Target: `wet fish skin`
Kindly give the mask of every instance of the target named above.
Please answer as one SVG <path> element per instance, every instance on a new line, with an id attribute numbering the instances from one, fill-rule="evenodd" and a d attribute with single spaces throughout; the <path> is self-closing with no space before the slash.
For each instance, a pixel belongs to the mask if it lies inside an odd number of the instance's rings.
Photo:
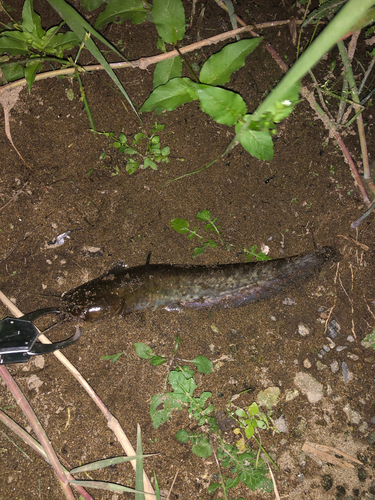
<path id="1" fill-rule="evenodd" d="M 213 266 L 185 266 L 162 264 L 150 264 L 129 268 L 118 266 L 99 277 L 65 293 L 62 297 L 62 310 L 69 315 L 79 317 L 87 321 L 94 321 L 108 314 L 122 316 L 142 309 L 156 309 L 161 306 L 169 310 L 179 309 L 184 307 L 197 308 L 220 307 L 225 308 L 241 306 L 265 298 L 294 284 L 298 281 L 309 276 L 313 271 L 319 269 L 325 262 L 335 260 L 337 255 L 332 247 L 322 247 L 318 251 L 305 255 L 260 262 L 225 264 Z"/>

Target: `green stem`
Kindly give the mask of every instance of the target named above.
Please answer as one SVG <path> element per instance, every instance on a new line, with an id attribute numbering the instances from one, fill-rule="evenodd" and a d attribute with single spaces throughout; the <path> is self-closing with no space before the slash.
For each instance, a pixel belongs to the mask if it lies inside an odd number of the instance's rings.
<path id="1" fill-rule="evenodd" d="M 360 99 L 359 98 L 357 87 L 348 55 L 343 41 L 342 40 L 337 43 L 344 65 L 345 76 L 347 77 L 353 100 L 356 104 L 354 106 L 355 111 L 358 111 Z M 367 146 L 365 134 L 362 113 L 357 118 L 357 125 L 361 148 L 362 154 L 364 173 L 364 180 L 370 179 L 370 170 L 368 156 Z"/>
<path id="2" fill-rule="evenodd" d="M 96 132 L 94 121 L 88 103 L 85 92 L 80 76 L 77 72 L 76 76 L 78 80 L 80 89 L 81 99 L 83 101 L 85 110 L 88 116 L 90 124 L 91 129 L 95 134 Z"/>

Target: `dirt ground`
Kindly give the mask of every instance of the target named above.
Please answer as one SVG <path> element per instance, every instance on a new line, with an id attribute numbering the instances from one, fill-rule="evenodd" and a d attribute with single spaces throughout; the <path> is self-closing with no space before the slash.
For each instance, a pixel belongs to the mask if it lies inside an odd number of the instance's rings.
<path id="1" fill-rule="evenodd" d="M 245 409 L 262 389 L 274 386 L 280 388 L 280 398 L 271 418 L 284 420 L 287 427 L 283 433 L 262 432 L 262 444 L 281 469 L 274 472 L 281 499 L 375 499 L 375 434 L 374 376 L 375 354 L 361 346 L 361 340 L 374 329 L 375 298 L 374 279 L 375 222 L 373 214 L 355 230 L 350 227 L 366 208 L 340 151 L 304 100 L 300 103 L 274 136 L 275 155 L 273 162 L 261 162 L 238 147 L 208 170 L 161 187 L 169 180 L 204 166 L 225 150 L 235 130 L 215 123 L 193 102 L 161 116 L 146 114 L 142 117 L 149 132 L 155 120 L 166 125 L 160 134 L 162 145 L 171 147 L 171 162 L 156 170 L 140 170 L 130 177 L 125 170 L 124 157 L 116 152 L 105 137 L 92 134 L 79 94 L 78 81 L 48 79 L 34 85 L 30 95 L 24 87 L 11 114 L 11 131 L 14 142 L 31 169 L 24 165 L 5 136 L 3 117 L 0 128 L 1 162 L 0 195 L 0 290 L 24 312 L 59 304 L 60 294 L 102 274 L 120 260 L 131 267 L 144 264 L 151 251 L 151 263 L 212 264 L 244 261 L 244 247 L 268 245 L 272 259 L 314 251 L 314 244 L 334 247 L 341 258 L 276 297 L 240 308 L 221 310 L 142 311 L 123 317 L 111 317 L 83 326 L 81 341 L 63 351 L 119 421 L 132 444 L 136 446 L 136 425 L 141 425 L 144 452 L 159 454 L 145 460 L 145 469 L 150 478 L 155 470 L 161 490 L 168 491 L 178 470 L 170 498 L 176 500 L 224 498 L 220 492 L 209 495 L 206 487 L 218 477 L 214 458 L 202 459 L 191 453 L 191 445 L 178 443 L 174 435 L 181 427 L 193 432 L 198 429 L 185 410 L 175 413 L 170 421 L 154 430 L 150 416 L 150 397 L 163 391 L 167 366 L 154 367 L 134 354 L 134 342 L 145 342 L 158 354 L 172 358 L 176 334 L 182 339 L 177 356 L 187 360 L 203 354 L 217 366 L 211 375 L 198 375 L 196 395 L 210 390 L 216 411 L 224 410 L 233 396 L 249 388 L 235 402 Z M 33 407 L 64 466 L 69 469 L 88 462 L 124 454 L 94 403 L 52 354 L 8 368 Z M 64 495 L 50 467 L 1 423 L 0 442 L 0 500 L 62 499 Z M 268 41 L 289 65 L 295 60 L 295 50 L 287 26 L 265 30 L 265 41 L 247 58 L 245 66 L 233 75 L 227 87 L 241 94 L 251 112 L 283 75 L 265 48 Z M 132 137 L 141 130 L 139 121 L 102 71 L 82 78 L 97 129 Z M 180 217 L 197 226 L 196 213 L 205 209 L 219 219 L 224 238 L 231 246 L 230 253 L 221 245 L 192 260 L 194 242 L 170 229 L 169 220 Z M 136 26 L 126 22 L 105 28 L 102 33 L 114 43 L 122 41 L 129 60 L 156 54 L 157 31 L 150 22 Z M 302 17 L 291 1 L 266 0 L 258 4 L 242 1 L 236 4 L 236 13 L 249 23 Z M 134 103 L 140 107 L 152 90 L 153 70 L 121 69 L 117 74 Z M 306 441 L 340 449 L 364 463 L 349 470 L 302 452 Z M 199 34 L 203 39 L 232 28 L 224 12 L 213 2 L 208 1 Z M 90 478 L 134 486 L 134 474 L 129 463 L 90 473 Z M 29 425 L 4 384 L 0 383 L 0 407 L 26 429 Z M 320 400 L 312 401 L 296 384 L 296 374 L 307 373 L 323 386 Z M 361 166 L 359 141 L 354 125 L 343 138 L 357 165 Z M 47 27 L 60 22 L 46 1 L 35 1 L 34 7 Z M 242 485 L 229 492 L 229 498 L 272 499 L 275 493 L 251 492 Z M 369 152 L 372 158 L 375 144 L 372 128 L 374 105 L 368 106 L 364 114 Z M 223 47 L 222 43 L 191 54 L 190 61 L 201 65 L 209 55 Z M 358 48 L 356 74 L 361 75 L 360 63 L 367 67 L 370 59 L 361 37 Z M 73 334 L 73 323 L 66 323 L 47 334 L 53 340 Z M 329 312 L 340 328 L 336 339 L 327 341 L 326 320 Z M 315 70 L 321 81 L 337 54 L 335 50 Z M 94 498 L 104 500 L 134 497 L 90 490 Z M 70 237 L 60 246 L 52 245 L 58 235 L 70 231 Z M 194 24 L 183 43 L 188 44 L 198 40 Z M 100 358 L 124 351 L 115 364 Z M 300 323 L 310 330 L 308 336 L 301 336 L 298 330 Z M 22 2 L 16 1 L 13 6 L 20 19 Z M 230 429 L 224 436 L 233 444 L 236 438 Z M 303 45 L 311 37 L 311 30 L 303 31 Z M 0 303 L 0 318 L 10 314 Z M 76 97 L 70 101 L 65 90 L 72 89 Z M 326 491 L 326 475 L 331 477 L 331 487 Z M 185 2 L 187 17 L 192 3 Z M 95 62 L 86 54 L 86 64 Z"/>

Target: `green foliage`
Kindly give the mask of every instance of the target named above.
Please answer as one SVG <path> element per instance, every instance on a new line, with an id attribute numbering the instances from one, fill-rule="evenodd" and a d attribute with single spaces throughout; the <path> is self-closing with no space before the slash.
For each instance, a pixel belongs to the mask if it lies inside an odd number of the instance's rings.
<path id="1" fill-rule="evenodd" d="M 256 252 L 256 251 L 258 247 L 256 245 L 252 245 L 249 251 L 246 246 L 243 251 L 248 254 L 245 262 L 249 262 L 254 256 L 256 261 L 262 261 L 273 260 L 262 251 Z"/>
<path id="2" fill-rule="evenodd" d="M 375 350 L 375 329 L 369 334 L 367 334 L 361 342 L 362 346 L 366 348 L 373 348 L 371 349 Z"/>
<path id="3" fill-rule="evenodd" d="M 200 241 L 201 245 L 195 248 L 192 257 L 194 258 L 201 254 L 205 253 L 207 248 L 216 248 L 218 242 L 210 238 L 203 237 L 197 233 L 197 225 L 193 230 L 189 228 L 189 222 L 184 219 L 175 218 L 170 221 L 170 226 L 176 231 L 181 234 L 187 234 L 188 239 L 192 239 L 196 236 Z M 196 216 L 199 220 L 206 223 L 204 229 L 209 232 L 214 232 L 216 237 L 222 245 L 224 245 L 229 252 L 231 246 L 225 242 L 220 231 L 221 226 L 216 224 L 218 218 L 211 219 L 211 213 L 207 210 L 203 210 L 202 212 L 198 212 Z"/>
<path id="4" fill-rule="evenodd" d="M 212 442 L 215 441 L 218 447 L 217 457 L 221 462 L 221 466 L 230 469 L 231 477 L 222 476 L 222 482 L 213 484 L 208 488 L 209 493 L 213 493 L 219 488 L 223 488 L 225 499 L 229 489 L 233 488 L 242 482 L 252 490 L 260 489 L 268 491 L 272 490 L 272 483 L 267 476 L 268 472 L 263 460 L 258 456 L 242 442 L 240 449 L 225 442 L 219 432 L 213 404 L 207 401 L 212 397 L 212 393 L 207 391 L 202 392 L 198 397 L 194 397 L 194 392 L 197 388 L 194 371 L 185 365 L 176 367 L 168 376 L 168 381 L 172 390 L 151 396 L 150 413 L 153 425 L 156 429 L 171 418 L 174 412 L 186 407 L 190 418 L 195 420 L 195 426 L 205 427 L 201 432 L 189 432 L 185 429 L 180 429 L 176 434 L 177 441 L 185 444 L 190 443 L 192 452 L 203 459 L 211 456 L 213 452 Z M 260 412 L 257 404 L 253 403 L 246 411 L 237 407 L 235 411 L 230 409 L 229 403 L 227 412 L 251 438 L 254 433 L 249 432 L 249 428 L 266 429 L 270 427 L 266 415 Z M 203 356 L 198 356 L 192 361 L 201 373 L 210 374 L 213 369 L 212 363 Z M 144 344 L 135 344 L 137 354 L 144 359 L 150 359 L 154 354 L 151 348 Z M 174 354 L 181 339 L 176 338 Z M 266 451 L 260 446 L 261 450 Z"/>
<path id="5" fill-rule="evenodd" d="M 182 40 L 185 34 L 185 12 L 181 0 L 153 0 L 152 17 L 160 38 L 166 43 L 176 44 L 178 40 Z"/>
<path id="6" fill-rule="evenodd" d="M 137 25 L 145 21 L 148 13 L 150 9 L 145 7 L 142 0 L 112 0 L 107 3 L 105 10 L 99 14 L 95 24 L 95 29 L 101 29 L 106 24 L 113 22 L 117 22 L 118 17 L 122 21 L 127 19 Z"/>
<path id="7" fill-rule="evenodd" d="M 10 23 L 0 34 L 0 53 L 8 53 L 15 56 L 20 55 L 28 55 L 29 59 L 27 60 L 25 70 L 20 63 L 7 62 L 0 65 L 8 82 L 25 76 L 30 90 L 30 88 L 35 79 L 36 73 L 43 67 L 43 60 L 47 55 L 59 58 L 63 57 L 63 50 L 70 50 L 81 42 L 74 32 L 58 33 L 64 22 L 45 31 L 42 27 L 40 16 L 33 9 L 33 0 L 25 0 L 22 12 L 22 24 Z"/>
<path id="8" fill-rule="evenodd" d="M 128 142 L 128 138 L 122 132 L 117 139 L 113 132 L 99 132 L 99 134 L 107 137 L 113 141 L 112 146 L 117 149 L 119 153 L 123 153 L 129 156 L 126 160 L 126 170 L 129 174 L 133 174 L 139 167 L 145 169 L 149 167 L 154 170 L 157 170 L 157 163 L 169 163 L 170 148 L 167 146 L 162 148 L 160 144 L 160 137 L 155 133 L 164 129 L 165 125 L 160 125 L 156 122 L 152 128 L 152 134 L 149 138 L 144 132 L 138 133 L 135 135 L 130 145 Z M 134 147 L 141 144 L 144 139 L 147 139 L 146 147 L 142 152 Z M 117 169 L 112 175 L 119 175 L 119 169 Z M 131 157 L 136 156 L 138 161 L 137 161 Z"/>
<path id="9" fill-rule="evenodd" d="M 106 355 L 101 357 L 100 359 L 104 360 L 108 360 L 112 362 L 113 363 L 115 363 L 120 357 L 124 352 L 123 351 L 118 353 L 117 353 L 113 355 Z"/>
<path id="10" fill-rule="evenodd" d="M 209 488 L 209 493 L 214 493 L 220 487 L 227 490 L 236 486 L 241 482 L 245 484 L 250 490 L 254 491 L 260 489 L 268 492 L 272 491 L 273 487 L 272 481 L 268 476 L 268 469 L 262 459 L 258 459 L 258 465 L 256 465 L 256 454 L 250 450 L 243 453 L 239 453 L 236 447 L 229 444 L 226 444 L 219 448 L 217 453 L 217 457 L 221 462 L 221 466 L 225 468 L 229 468 L 234 478 L 227 478 L 223 476 L 224 483 L 213 483 Z"/>
<path id="11" fill-rule="evenodd" d="M 155 355 L 151 347 L 146 344 L 142 343 L 135 343 L 134 345 L 136 354 L 142 359 L 146 359 L 154 366 L 158 366 L 166 362 L 167 358 L 159 356 L 160 355 Z"/>

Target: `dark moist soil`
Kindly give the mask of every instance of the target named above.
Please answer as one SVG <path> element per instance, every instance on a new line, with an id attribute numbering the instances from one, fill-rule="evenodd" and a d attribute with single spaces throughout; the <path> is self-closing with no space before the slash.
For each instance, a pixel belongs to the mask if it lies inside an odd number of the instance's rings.
<path id="1" fill-rule="evenodd" d="M 0 135 L 2 160 L 0 188 L 1 206 L 0 288 L 23 312 L 58 305 L 60 294 L 104 273 L 120 260 L 131 267 L 144 264 L 151 252 L 151 263 L 204 264 L 243 262 L 245 247 L 268 245 L 272 259 L 314 251 L 314 244 L 334 246 L 342 261 L 329 263 L 321 270 L 277 296 L 246 307 L 222 310 L 141 311 L 125 317 L 111 317 L 83 326 L 81 341 L 63 351 L 119 421 L 134 447 L 137 423 L 141 425 L 144 452 L 159 454 L 145 460 L 145 469 L 150 478 L 155 470 L 161 490 L 168 491 L 178 471 L 170 499 L 222 499 L 220 491 L 210 496 L 206 488 L 219 477 L 214 458 L 201 459 L 191 452 L 191 445 L 178 443 L 174 433 L 183 427 L 192 433 L 200 429 L 184 410 L 175 413 L 169 422 L 154 430 L 150 416 L 150 396 L 162 392 L 170 363 L 155 368 L 135 354 L 134 342 L 145 342 L 158 354 L 172 357 L 176 335 L 183 339 L 176 356 L 187 361 L 203 354 L 214 362 L 215 372 L 205 376 L 198 374 L 196 395 L 210 390 L 216 411 L 223 411 L 233 396 L 240 394 L 234 404 L 246 409 L 264 388 L 275 386 L 280 389 L 280 402 L 273 408 L 273 419 L 285 418 L 287 433 L 262 432 L 262 443 L 281 469 L 274 472 L 281 498 L 299 499 L 374 498 L 374 353 L 361 347 L 361 340 L 374 328 L 374 215 L 353 231 L 351 224 L 366 209 L 343 157 L 306 102 L 300 103 L 274 136 L 275 156 L 272 162 L 258 161 L 238 146 L 212 168 L 162 187 L 166 181 L 204 166 L 224 151 L 233 137 L 234 129 L 216 124 L 193 102 L 163 115 L 146 114 L 142 117 L 149 132 L 155 120 L 166 125 L 160 134 L 162 145 L 171 147 L 171 162 L 155 171 L 141 169 L 131 176 L 126 173 L 124 158 L 110 146 L 106 137 L 92 134 L 76 81 L 49 79 L 33 85 L 31 94 L 24 88 L 11 114 L 11 132 L 15 144 L 32 170 L 24 165 L 6 138 L 3 120 Z M 32 405 L 64 466 L 70 469 L 84 463 L 124 454 L 101 413 L 83 390 L 52 354 L 8 368 Z M 61 499 L 64 495 L 50 467 L 3 424 L 0 435 L 0 499 L 7 500 Z M 82 77 L 97 129 L 133 136 L 142 130 L 134 113 L 102 71 Z M 226 86 L 244 96 L 250 113 L 283 75 L 267 51 L 264 41 Z M 204 208 L 219 218 L 223 236 L 231 247 L 230 253 L 221 245 L 192 260 L 194 242 L 170 229 L 169 221 L 179 216 L 202 228 L 195 215 Z M 113 43 L 123 40 L 127 59 L 157 54 L 155 28 L 150 22 L 135 26 L 127 22 L 107 27 L 102 31 Z M 303 17 L 296 7 L 276 0 L 236 4 L 237 13 L 248 23 Z M 302 452 L 305 441 L 335 447 L 366 462 L 361 469 L 344 469 Z M 132 100 L 140 107 L 152 89 L 153 67 L 147 71 L 123 69 L 117 73 Z M 226 14 L 213 2 L 207 2 L 199 36 L 206 38 L 231 28 Z M 287 25 L 265 31 L 265 38 L 289 64 L 294 60 L 295 51 Z M 307 373 L 323 385 L 323 397 L 313 405 L 301 390 L 293 400 L 286 396 L 297 389 L 294 380 L 298 372 Z M 134 474 L 129 463 L 90 473 L 90 478 L 134 486 Z M 1 408 L 27 430 L 31 429 L 4 384 L 0 384 Z M 329 312 L 341 328 L 334 344 L 347 348 L 318 356 L 324 345 L 328 345 L 325 321 Z M 229 498 L 272 499 L 274 493 L 252 492 L 241 485 L 229 492 Z M 359 142 L 354 127 L 343 137 L 357 164 L 361 165 Z M 59 23 L 46 2 L 34 2 L 46 26 Z M 369 154 L 375 148 L 371 125 L 374 108 L 369 105 L 365 114 Z M 200 65 L 225 43 L 189 55 L 189 60 Z M 48 333 L 53 341 L 73 334 L 72 322 Z M 336 50 L 315 70 L 322 82 L 331 61 L 337 57 Z M 366 68 L 369 61 L 362 39 L 356 56 Z M 119 499 L 116 494 L 90 490 L 95 499 Z M 60 247 L 52 244 L 58 235 L 70 231 L 70 237 Z M 185 45 L 197 41 L 197 27 L 187 31 Z M 114 363 L 102 360 L 101 356 L 125 353 Z M 237 439 L 230 428 L 222 435 L 231 444 Z M 303 338 L 298 332 L 299 323 L 309 328 L 310 334 Z M 349 380 L 344 382 L 342 362 L 348 364 Z M 13 17 L 20 18 L 22 4 L 18 2 Z M 0 318 L 10 314 L 4 305 L 0 304 Z M 311 30 L 303 32 L 302 45 L 311 37 Z M 66 89 L 73 89 L 75 98 L 69 102 Z M 336 360 L 340 370 L 334 374 L 330 365 Z M 284 298 L 294 299 L 294 305 L 284 305 Z M 190 15 L 191 3 L 186 2 L 186 13 Z M 95 62 L 86 54 L 86 63 Z"/>

